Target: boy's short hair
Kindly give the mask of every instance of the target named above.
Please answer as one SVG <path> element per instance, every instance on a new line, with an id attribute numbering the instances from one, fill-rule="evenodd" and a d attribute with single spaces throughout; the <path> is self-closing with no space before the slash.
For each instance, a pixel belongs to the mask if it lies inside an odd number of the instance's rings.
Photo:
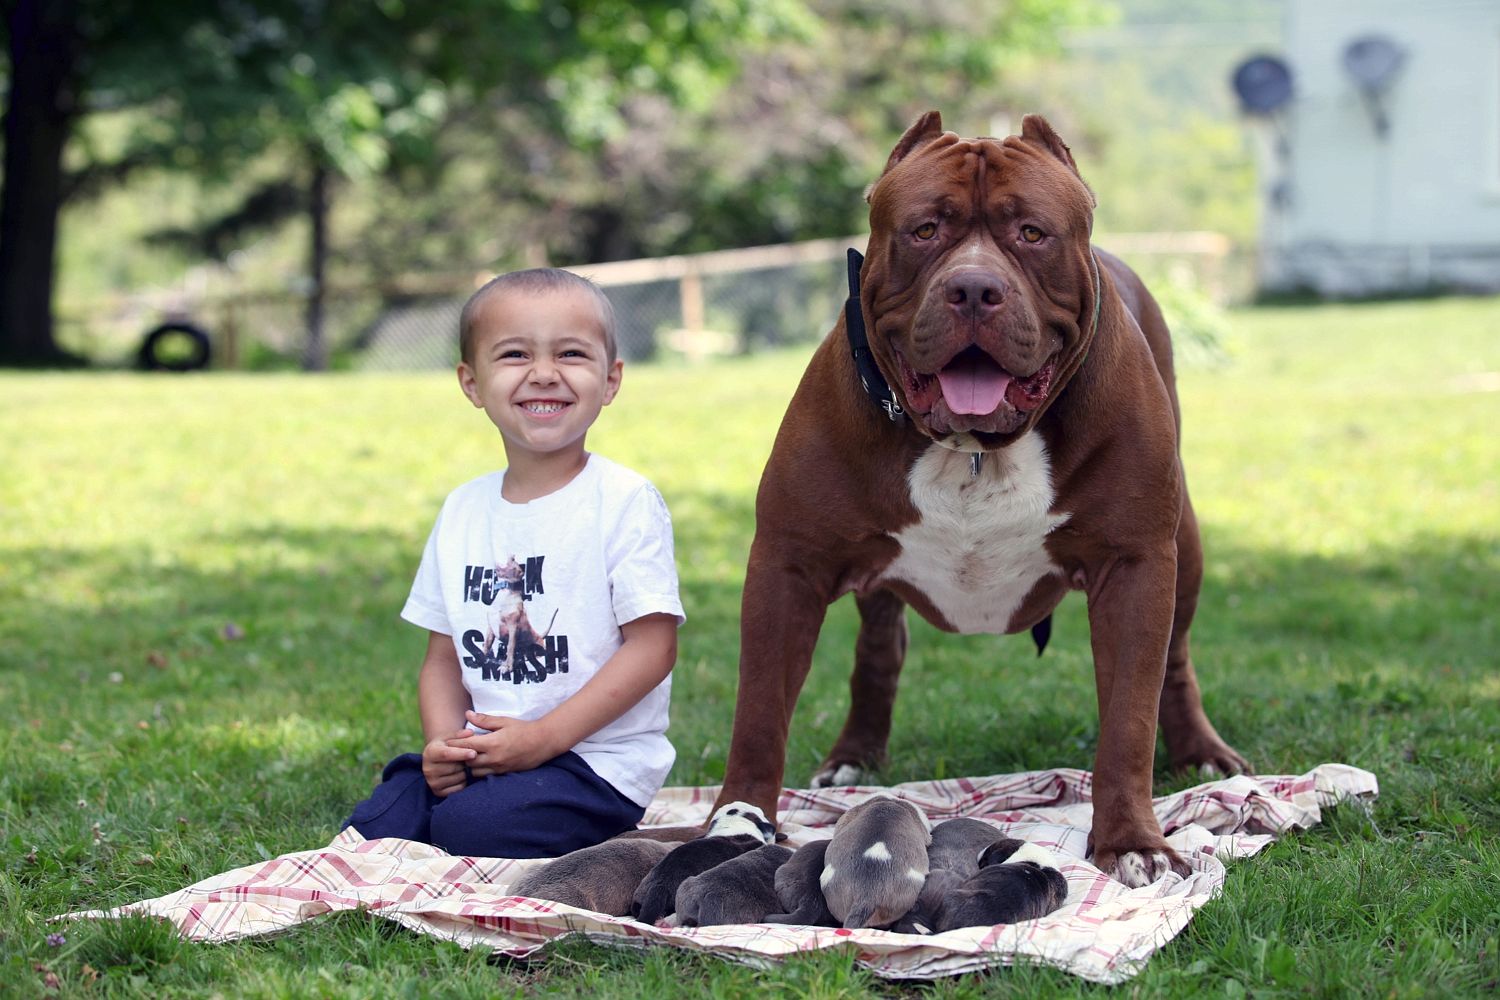
<path id="1" fill-rule="evenodd" d="M 489 295 L 510 292 L 519 292 L 533 295 L 570 290 L 584 291 L 592 295 L 598 303 L 606 350 L 607 363 L 612 365 L 617 356 L 616 329 L 616 316 L 610 300 L 595 282 L 571 271 L 559 268 L 539 267 L 506 273 L 493 278 L 475 292 L 464 305 L 460 318 L 460 359 L 467 364 L 473 364 L 474 316 L 478 304 Z"/>

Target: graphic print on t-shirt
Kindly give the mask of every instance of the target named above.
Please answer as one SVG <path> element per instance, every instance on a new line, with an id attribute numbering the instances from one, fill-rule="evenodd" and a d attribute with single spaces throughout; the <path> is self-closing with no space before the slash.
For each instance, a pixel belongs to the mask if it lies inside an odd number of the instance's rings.
<path id="1" fill-rule="evenodd" d="M 568 672 L 568 641 L 566 636 L 550 634 L 558 613 L 554 611 L 545 628 L 537 630 L 528 618 L 525 604 L 544 591 L 542 575 L 544 556 L 532 556 L 519 561 L 512 555 L 505 564 L 488 567 L 468 565 L 464 571 L 464 604 L 475 600 L 487 606 L 485 632 L 470 628 L 463 634 L 462 643 L 467 655 L 461 659 L 465 667 L 482 670 L 481 680 L 507 681 L 515 684 L 544 682 L 552 674 Z"/>

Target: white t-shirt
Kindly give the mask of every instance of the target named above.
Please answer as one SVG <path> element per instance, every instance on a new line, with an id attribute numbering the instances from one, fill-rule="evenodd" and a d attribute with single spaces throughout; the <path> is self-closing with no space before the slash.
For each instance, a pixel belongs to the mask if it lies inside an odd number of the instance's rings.
<path id="1" fill-rule="evenodd" d="M 670 516 L 662 496 L 645 477 L 593 453 L 582 471 L 562 489 L 527 503 L 513 504 L 502 498 L 503 469 L 466 483 L 448 495 L 431 534 L 402 617 L 418 626 L 453 637 L 465 685 L 476 712 L 528 720 L 540 718 L 581 688 L 622 644 L 620 625 L 653 613 L 673 614 L 682 623 Z M 620 717 L 572 748 L 601 777 L 638 805 L 646 806 L 661 787 L 676 755 L 667 737 L 670 676 Z M 455 731 L 466 726 L 461 718 L 453 720 Z"/>

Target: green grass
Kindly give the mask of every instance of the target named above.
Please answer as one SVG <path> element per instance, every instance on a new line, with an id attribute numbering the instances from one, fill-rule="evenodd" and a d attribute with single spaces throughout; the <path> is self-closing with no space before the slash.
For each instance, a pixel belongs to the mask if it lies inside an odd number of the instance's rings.
<path id="1" fill-rule="evenodd" d="M 0 976 L 0 994 L 40 995 L 51 972 L 65 995 L 844 996 L 874 993 L 943 998 L 1101 993 L 1059 972 L 1021 968 L 918 987 L 884 983 L 837 955 L 812 956 L 768 974 L 667 950 L 639 953 L 564 942 L 529 964 L 495 960 L 355 915 L 322 920 L 275 939 L 194 946 L 143 920 L 46 926 L 47 915 L 161 894 L 257 858 L 324 844 L 391 754 L 417 745 L 414 681 L 424 637 L 396 618 L 435 509 L 448 488 L 499 463 L 498 440 L 447 375 L 142 377 L 138 375 L 0 375 Z M 1371 769 L 1383 786 L 1371 816 L 1351 807 L 1231 868 L 1226 890 L 1121 993 L 1144 996 L 1488 995 L 1500 988 L 1500 633 L 1500 395 L 1480 375 L 1500 371 L 1500 302 L 1460 300 L 1236 312 L 1228 367 L 1182 374 L 1187 466 L 1209 559 L 1194 648 L 1209 710 L 1224 734 L 1264 772 L 1300 772 L 1328 760 Z M 722 775 L 736 679 L 738 601 L 758 474 L 806 351 L 686 367 L 633 366 L 591 444 L 654 478 L 673 507 L 686 608 L 673 707 L 674 785 L 713 782 Z M 1097 727 L 1081 598 L 1062 607 L 1047 657 L 1036 662 L 1025 637 L 949 637 L 916 623 L 886 781 L 1090 764 Z M 833 607 L 794 728 L 787 781 L 803 782 L 842 724 L 855 618 L 848 600 Z M 1160 773 L 1159 793 L 1189 783 Z"/>

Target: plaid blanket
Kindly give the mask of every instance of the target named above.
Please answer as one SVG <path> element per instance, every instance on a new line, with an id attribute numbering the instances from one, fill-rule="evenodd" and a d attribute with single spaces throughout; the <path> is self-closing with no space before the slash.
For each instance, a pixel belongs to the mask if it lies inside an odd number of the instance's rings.
<path id="1" fill-rule="evenodd" d="M 214 876 L 166 896 L 106 909 L 66 914 L 72 918 L 153 914 L 172 921 L 189 940 L 223 941 L 281 931 L 326 913 L 361 908 L 418 932 L 521 958 L 570 933 L 619 944 L 676 946 L 764 967 L 794 953 L 837 947 L 854 948 L 859 963 L 888 978 L 935 978 L 1019 962 L 1041 962 L 1100 983 L 1120 983 L 1137 973 L 1223 886 L 1225 861 L 1252 856 L 1282 833 L 1319 823 L 1321 809 L 1344 801 L 1368 801 L 1379 791 L 1373 774 L 1344 764 L 1324 764 L 1300 776 L 1240 776 L 1207 783 L 1154 800 L 1155 811 L 1169 842 L 1193 868 L 1185 879 L 1172 874 L 1144 888 L 1128 889 L 1083 860 L 1091 818 L 1091 773 L 1068 769 L 903 784 L 888 788 L 854 787 L 784 791 L 777 809 L 791 847 L 827 836 L 839 815 L 873 794 L 890 794 L 920 806 L 934 822 L 964 815 L 990 821 L 1008 835 L 1045 845 L 1057 854 L 1070 889 L 1063 907 L 1045 918 L 1016 924 L 966 928 L 930 936 L 768 924 L 669 929 L 507 893 L 507 886 L 538 861 L 452 856 L 428 845 L 393 839 L 366 840 L 349 829 L 320 849 L 293 853 Z M 643 825 L 699 824 L 705 820 L 717 788 L 665 788 L 647 811 Z"/>

